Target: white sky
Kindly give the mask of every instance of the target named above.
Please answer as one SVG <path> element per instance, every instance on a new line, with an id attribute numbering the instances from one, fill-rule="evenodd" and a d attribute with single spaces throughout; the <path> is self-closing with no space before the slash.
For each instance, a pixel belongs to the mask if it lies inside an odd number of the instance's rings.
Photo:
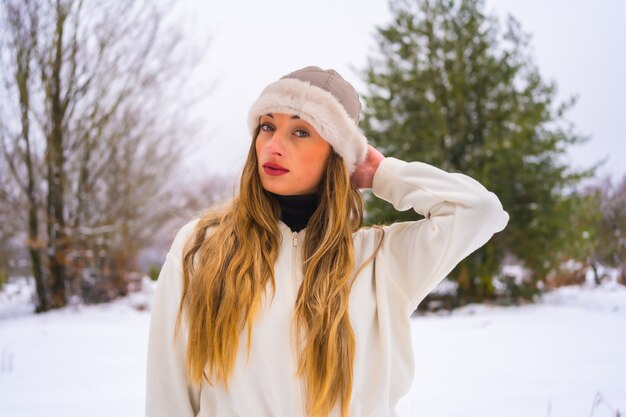
<path id="1" fill-rule="evenodd" d="M 213 38 L 202 78 L 218 82 L 216 88 L 201 108 L 206 128 L 211 131 L 206 140 L 206 146 L 189 155 L 189 162 L 200 175 L 221 174 L 238 174 L 250 142 L 245 122 L 248 108 L 264 87 L 292 70 L 309 65 L 336 69 L 362 92 L 366 90 L 358 72 L 364 68 L 368 57 L 375 51 L 374 34 L 376 26 L 388 24 L 390 17 L 387 1 L 343 0 L 319 0 L 315 2 L 292 0 L 234 0 L 224 1 L 186 0 L 189 30 L 194 34 L 213 33 Z M 486 0 L 487 10 L 503 18 L 510 13 L 520 21 L 524 31 L 532 35 L 531 45 L 535 62 L 544 78 L 557 81 L 559 100 L 578 94 L 579 100 L 568 116 L 579 132 L 592 137 L 589 142 L 571 149 L 569 153 L 574 166 L 586 167 L 603 158 L 609 159 L 599 173 L 621 178 L 625 174 L 626 140 L 620 125 L 626 117 L 622 101 L 626 94 L 626 25 L 622 24 L 626 13 L 626 2 L 619 0 L 552 0 L 548 2 L 537 0 Z"/>

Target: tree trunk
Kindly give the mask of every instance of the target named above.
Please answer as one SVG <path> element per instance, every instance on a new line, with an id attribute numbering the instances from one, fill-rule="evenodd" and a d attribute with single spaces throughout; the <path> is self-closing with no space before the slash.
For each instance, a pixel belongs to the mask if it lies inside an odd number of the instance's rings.
<path id="1" fill-rule="evenodd" d="M 470 261 L 466 261 L 457 266 L 456 271 L 455 277 L 458 284 L 457 295 L 461 301 L 465 303 L 469 302 L 473 302 L 476 298 L 477 292 L 476 284 L 474 278 L 474 273 L 468 265 Z"/>
<path id="2" fill-rule="evenodd" d="M 37 312 L 49 311 L 50 307 L 48 300 L 41 259 L 41 246 L 39 238 L 39 233 L 38 208 L 36 198 L 35 182 L 33 165 L 31 157 L 29 130 L 28 105 L 23 109 L 22 118 L 23 135 L 26 150 L 25 155 L 25 159 L 28 175 L 27 189 L 28 207 L 28 246 L 31 262 L 33 276 L 35 280 L 37 293 L 38 303 L 36 307 Z"/>
<path id="3" fill-rule="evenodd" d="M 589 265 L 591 268 L 593 272 L 594 280 L 596 286 L 602 285 L 601 284 L 601 278 L 598 273 L 597 266 L 595 261 L 591 260 L 589 263 Z"/>
<path id="4" fill-rule="evenodd" d="M 36 308 L 36 312 L 42 312 L 50 309 L 42 266 L 41 251 L 41 246 L 39 235 L 38 204 L 37 205 L 35 170 L 33 163 L 31 144 L 30 113 L 30 94 L 29 83 L 31 79 L 31 56 L 36 44 L 36 30 L 35 19 L 30 8 L 22 8 L 23 18 L 29 22 L 30 32 L 24 38 L 20 38 L 21 42 L 16 53 L 16 64 L 17 70 L 15 74 L 18 89 L 21 118 L 21 132 L 20 136 L 24 143 L 24 162 L 27 172 L 27 181 L 23 190 L 25 191 L 28 203 L 28 249 L 31 260 L 32 273 L 35 281 L 38 301 Z M 19 22 L 15 21 L 17 30 Z"/>
<path id="5" fill-rule="evenodd" d="M 66 303 L 66 260 L 67 240 L 65 227 L 64 206 L 64 179 L 63 130 L 65 108 L 61 92 L 62 87 L 61 72 L 63 64 L 63 38 L 66 13 L 61 5 L 57 5 L 57 10 L 55 55 L 50 83 L 51 130 L 47 138 L 47 164 L 48 196 L 47 207 L 48 229 L 48 247 L 49 265 L 52 282 L 51 300 L 53 308 L 63 307 Z"/>
<path id="6" fill-rule="evenodd" d="M 43 273 L 39 240 L 39 226 L 37 216 L 37 207 L 29 200 L 29 219 L 28 230 L 29 240 L 28 244 L 32 267 L 32 271 L 36 286 L 37 296 L 38 302 L 36 306 L 36 312 L 42 312 L 47 311 L 51 308 L 48 300 L 46 287 Z"/>

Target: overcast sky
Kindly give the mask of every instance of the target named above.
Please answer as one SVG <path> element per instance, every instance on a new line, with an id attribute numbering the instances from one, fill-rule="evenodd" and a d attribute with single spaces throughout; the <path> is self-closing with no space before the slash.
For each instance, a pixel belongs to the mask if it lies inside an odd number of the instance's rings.
<path id="1" fill-rule="evenodd" d="M 362 92 L 366 90 L 357 70 L 364 69 L 368 57 L 375 51 L 373 34 L 376 26 L 386 25 L 390 19 L 387 1 L 337 0 L 299 1 L 295 0 L 234 0 L 222 1 L 186 0 L 187 23 L 190 33 L 204 34 L 208 31 L 213 35 L 202 77 L 216 82 L 216 88 L 201 108 L 203 119 L 211 133 L 206 139 L 206 146 L 189 156 L 188 160 L 202 176 L 217 173 L 226 175 L 239 173 L 250 142 L 246 126 L 246 115 L 251 104 L 265 86 L 292 70 L 309 65 L 336 69 Z M 569 155 L 574 166 L 585 167 L 604 158 L 609 159 L 599 173 L 621 178 L 626 172 L 626 135 L 621 125 L 625 121 L 626 73 L 626 2 L 619 0 L 525 0 L 486 0 L 487 11 L 503 18 L 510 13 L 519 20 L 524 31 L 531 34 L 533 55 L 543 77 L 557 82 L 559 100 L 576 94 L 580 100 L 567 116 L 582 134 L 591 136 L 591 140 L 570 150 Z"/>

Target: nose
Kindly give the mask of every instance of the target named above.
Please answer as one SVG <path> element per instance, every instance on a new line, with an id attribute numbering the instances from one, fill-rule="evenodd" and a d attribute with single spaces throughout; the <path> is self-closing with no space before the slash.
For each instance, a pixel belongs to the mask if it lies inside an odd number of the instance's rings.
<path id="1" fill-rule="evenodd" d="M 275 130 L 272 135 L 269 139 L 265 146 L 266 150 L 273 155 L 284 155 L 284 138 L 282 137 L 282 133 L 277 130 Z"/>

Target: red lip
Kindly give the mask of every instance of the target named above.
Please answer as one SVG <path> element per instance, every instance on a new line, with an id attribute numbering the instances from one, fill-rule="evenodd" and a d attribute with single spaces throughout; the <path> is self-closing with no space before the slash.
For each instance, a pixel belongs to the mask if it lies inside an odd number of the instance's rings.
<path id="1" fill-rule="evenodd" d="M 289 172 L 289 170 L 282 166 L 278 164 L 270 162 L 266 162 L 263 166 L 265 173 L 272 176 L 278 176 L 283 175 Z"/>

